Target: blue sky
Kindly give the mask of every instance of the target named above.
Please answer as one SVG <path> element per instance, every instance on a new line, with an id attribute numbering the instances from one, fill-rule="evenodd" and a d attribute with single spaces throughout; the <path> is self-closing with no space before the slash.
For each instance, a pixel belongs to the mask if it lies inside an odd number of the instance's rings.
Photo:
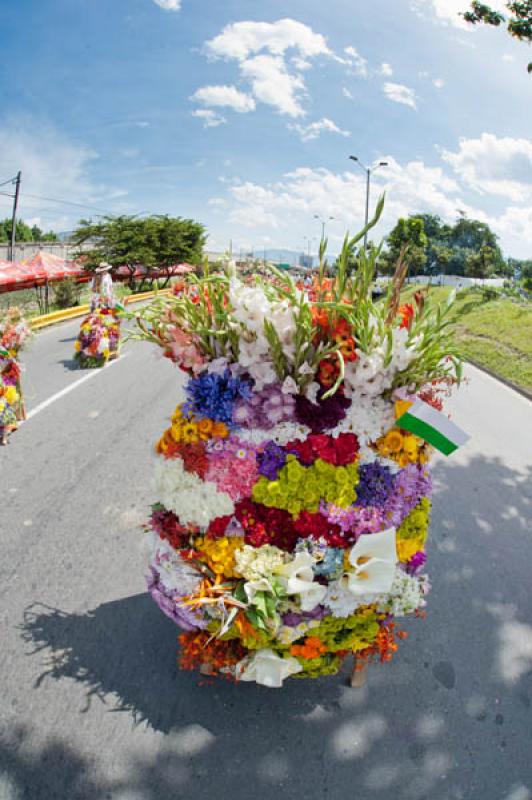
<path id="1" fill-rule="evenodd" d="M 390 165 L 374 175 L 373 198 L 386 189 L 387 205 L 380 232 L 383 236 L 399 215 L 426 210 L 452 222 L 459 209 L 491 224 L 508 256 L 532 257 L 532 77 L 527 75 L 528 48 L 511 40 L 503 30 L 466 28 L 457 14 L 467 0 L 328 0 L 266 0 L 46 0 L 18 0 L 0 9 L 1 76 L 0 182 L 23 170 L 21 213 L 25 218 L 58 230 L 70 230 L 80 217 L 101 213 L 168 213 L 199 219 L 209 228 L 211 249 L 226 249 L 231 238 L 236 249 L 280 247 L 301 249 L 322 231 L 314 215 L 331 220 L 326 228 L 334 251 L 347 228 L 353 231 L 363 222 L 365 177 L 347 157 L 352 152 L 368 163 L 385 158 Z M 9 213 L 9 198 L 0 197 L 0 216 Z M 80 207 L 41 198 L 67 199 Z"/>

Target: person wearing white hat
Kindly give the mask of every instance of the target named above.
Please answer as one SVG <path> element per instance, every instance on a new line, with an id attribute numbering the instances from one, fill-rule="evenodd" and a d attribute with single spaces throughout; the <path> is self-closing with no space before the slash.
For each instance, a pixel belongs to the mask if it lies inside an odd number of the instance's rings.
<path id="1" fill-rule="evenodd" d="M 100 262 L 99 266 L 95 269 L 93 278 L 91 284 L 92 297 L 91 304 L 91 310 L 93 310 L 103 301 L 108 305 L 112 305 L 114 300 L 113 291 L 113 283 L 111 275 L 112 266 L 106 262 Z"/>
<path id="2" fill-rule="evenodd" d="M 101 262 L 95 270 L 91 284 L 92 295 L 89 315 L 82 320 L 80 331 L 75 344 L 75 353 L 74 357 L 81 367 L 97 367 L 104 366 L 108 360 L 118 357 L 120 341 L 120 314 L 123 309 L 114 296 L 112 279 L 110 274 L 112 266 L 106 262 Z"/>

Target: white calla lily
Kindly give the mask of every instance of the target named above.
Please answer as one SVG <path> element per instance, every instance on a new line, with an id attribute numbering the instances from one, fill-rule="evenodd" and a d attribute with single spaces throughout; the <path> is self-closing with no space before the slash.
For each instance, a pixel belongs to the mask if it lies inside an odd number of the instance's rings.
<path id="1" fill-rule="evenodd" d="M 280 657 L 272 649 L 266 648 L 256 651 L 251 660 L 245 659 L 237 664 L 237 677 L 243 681 L 254 681 L 259 684 L 272 688 L 280 688 L 285 678 L 302 670 L 302 666 L 295 657 L 284 658 Z M 243 671 L 239 674 L 240 669 Z"/>
<path id="2" fill-rule="evenodd" d="M 252 602 L 255 596 L 259 592 L 268 592 L 273 593 L 273 588 L 271 584 L 267 578 L 262 578 L 260 579 L 247 581 L 244 585 L 244 589 L 249 602 Z"/>
<path id="3" fill-rule="evenodd" d="M 312 556 L 304 551 L 296 554 L 295 558 L 291 561 L 276 569 L 276 574 L 284 578 L 286 582 L 285 589 L 288 595 L 296 594 L 300 595 L 301 611 L 312 611 L 324 598 L 327 591 L 326 587 L 314 581 L 314 573 L 312 568 L 315 562 Z"/>
<path id="4" fill-rule="evenodd" d="M 352 549 L 349 556 L 349 560 L 355 571 L 348 573 L 348 586 L 351 593 L 357 596 L 380 593 L 386 593 L 390 591 L 394 579 L 397 560 L 396 539 L 396 528 L 392 528 L 378 533 L 362 535 Z"/>

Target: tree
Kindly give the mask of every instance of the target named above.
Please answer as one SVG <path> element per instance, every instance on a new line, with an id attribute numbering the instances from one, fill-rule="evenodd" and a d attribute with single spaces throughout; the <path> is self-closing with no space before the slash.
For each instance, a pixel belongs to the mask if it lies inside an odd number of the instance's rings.
<path id="1" fill-rule="evenodd" d="M 426 250 L 428 241 L 424 226 L 424 222 L 421 217 L 414 216 L 407 218 L 400 218 L 386 239 L 386 248 L 380 260 L 379 267 L 385 273 L 392 274 L 403 248 L 407 247 L 405 261 L 411 274 L 418 274 L 427 262 Z"/>
<path id="2" fill-rule="evenodd" d="M 57 235 L 51 231 L 45 234 L 42 231 L 39 227 L 35 225 L 31 228 L 22 220 L 18 220 L 16 226 L 16 234 L 15 238 L 16 242 L 58 241 Z M 5 243 L 11 241 L 12 221 L 9 217 L 0 221 L 0 242 Z"/>
<path id="3" fill-rule="evenodd" d="M 79 246 L 87 244 L 91 249 L 80 249 L 76 256 L 83 259 L 86 269 L 92 272 L 101 261 L 106 261 L 114 267 L 126 267 L 129 272 L 129 284 L 132 289 L 136 288 L 135 272 L 139 266 L 146 270 L 140 284 L 151 281 L 157 277 L 161 269 L 165 270 L 166 284 L 171 276 L 173 267 L 182 262 L 197 264 L 201 261 L 206 235 L 204 226 L 192 220 L 165 216 L 153 216 L 142 219 L 124 215 L 117 217 L 104 217 L 101 221 L 81 220 L 71 240 Z"/>
<path id="4" fill-rule="evenodd" d="M 483 23 L 492 26 L 499 27 L 502 23 L 507 23 L 507 29 L 510 35 L 518 40 L 528 42 L 532 42 L 532 0 L 526 0 L 518 2 L 506 2 L 505 4 L 510 13 L 508 17 L 492 9 L 489 5 L 474 0 L 471 4 L 471 10 L 462 14 L 465 20 L 472 24 Z M 532 73 L 532 62 L 528 62 L 528 73 Z"/>
<path id="5" fill-rule="evenodd" d="M 489 278 L 495 271 L 498 261 L 498 256 L 496 251 L 489 245 L 486 244 L 481 246 L 478 252 L 474 252 L 467 256 L 466 263 L 465 274 L 469 277 L 483 279 Z"/>

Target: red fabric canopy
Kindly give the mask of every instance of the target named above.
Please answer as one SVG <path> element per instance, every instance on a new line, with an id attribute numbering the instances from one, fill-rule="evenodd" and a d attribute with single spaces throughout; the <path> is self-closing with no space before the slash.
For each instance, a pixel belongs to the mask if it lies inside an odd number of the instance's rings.
<path id="1" fill-rule="evenodd" d="M 75 277 L 79 279 L 85 275 L 81 266 L 75 262 L 71 262 L 49 253 L 39 251 L 31 260 L 22 262 L 14 262 L 0 261 L 0 293 L 21 289 L 30 288 L 61 280 L 67 277 Z"/>

